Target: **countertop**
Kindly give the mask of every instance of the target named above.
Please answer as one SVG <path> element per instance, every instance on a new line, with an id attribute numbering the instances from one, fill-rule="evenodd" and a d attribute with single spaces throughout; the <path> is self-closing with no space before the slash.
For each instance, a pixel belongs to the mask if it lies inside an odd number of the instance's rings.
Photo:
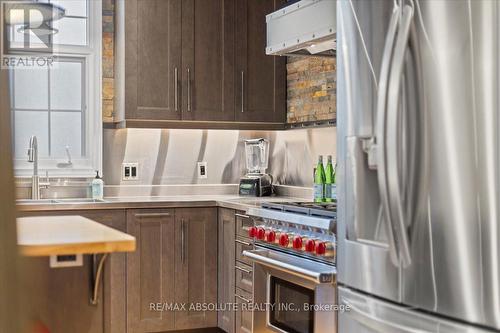
<path id="1" fill-rule="evenodd" d="M 81 216 L 46 216 L 44 217 L 26 217 L 17 219 L 18 244 L 21 255 L 28 256 L 45 256 L 71 254 L 88 254 L 99 253 L 128 252 L 135 251 L 136 243 L 135 237 L 106 226 L 102 224 Z"/>
<path id="2" fill-rule="evenodd" d="M 76 202 L 78 199 L 67 201 L 63 199 L 59 202 L 51 202 L 42 200 L 39 202 L 34 202 L 30 200 L 19 200 L 16 208 L 20 211 L 43 211 L 66 210 L 82 210 L 105 209 L 122 209 L 145 208 L 206 207 L 221 207 L 238 210 L 245 210 L 250 207 L 258 206 L 264 202 L 272 202 L 309 201 L 303 198 L 299 198 L 284 196 L 260 197 L 246 197 L 235 195 L 176 195 L 172 196 L 148 196 L 126 197 L 106 197 L 102 202 Z"/>

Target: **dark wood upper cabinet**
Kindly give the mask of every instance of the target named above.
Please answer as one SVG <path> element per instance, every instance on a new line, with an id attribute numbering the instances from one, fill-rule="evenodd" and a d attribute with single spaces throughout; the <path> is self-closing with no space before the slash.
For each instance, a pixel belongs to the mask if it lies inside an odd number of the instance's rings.
<path id="1" fill-rule="evenodd" d="M 126 127 L 270 129 L 283 129 L 286 115 L 286 71 L 285 58 L 266 55 L 266 15 L 274 11 L 282 0 L 128 0 L 117 3 L 117 53 L 116 98 L 117 122 L 123 121 Z"/>
<path id="2" fill-rule="evenodd" d="M 182 0 L 182 52 L 183 70 L 182 119 L 187 120 L 211 121 L 218 120 L 229 121 L 234 120 L 234 46 L 234 0 Z"/>
<path id="3" fill-rule="evenodd" d="M 235 117 L 237 121 L 250 122 L 285 122 L 286 112 L 286 57 L 269 56 L 265 54 L 266 40 L 266 15 L 276 10 L 283 0 L 236 0 L 236 23 L 235 62 L 237 86 L 235 94 L 236 110 Z"/>
<path id="4" fill-rule="evenodd" d="M 125 30 L 125 110 L 127 119 L 170 120 L 176 120 L 181 119 L 180 93 L 181 49 L 181 0 L 127 0 L 125 6 L 125 17 L 126 21 Z"/>

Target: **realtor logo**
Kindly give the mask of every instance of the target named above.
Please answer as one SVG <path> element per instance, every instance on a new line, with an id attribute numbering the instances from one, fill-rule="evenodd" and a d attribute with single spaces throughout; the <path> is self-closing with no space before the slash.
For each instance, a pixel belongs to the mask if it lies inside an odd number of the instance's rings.
<path id="1" fill-rule="evenodd" d="M 1 1 L 0 12 L 0 20 L 2 33 L 0 37 L 1 41 L 1 65 L 2 69 L 9 69 L 13 68 L 20 69 L 24 69 L 46 68 L 54 63 L 54 55 L 53 35 L 59 31 L 52 27 L 52 22 L 62 18 L 65 14 L 65 10 L 62 8 L 53 4 L 30 1 Z"/>

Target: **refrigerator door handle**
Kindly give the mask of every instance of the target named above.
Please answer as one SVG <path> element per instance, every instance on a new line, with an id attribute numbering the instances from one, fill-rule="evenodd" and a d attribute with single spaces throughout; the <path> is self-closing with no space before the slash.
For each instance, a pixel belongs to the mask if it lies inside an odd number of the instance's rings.
<path id="1" fill-rule="evenodd" d="M 410 37 L 410 30 L 414 12 L 413 7 L 409 5 L 405 5 L 403 9 L 403 15 L 401 21 L 392 62 L 391 70 L 387 95 L 387 116 L 386 133 L 387 137 L 386 154 L 386 173 L 393 176 L 387 178 L 387 183 L 389 198 L 389 214 L 392 216 L 387 220 L 389 223 L 388 228 L 393 230 L 395 236 L 399 262 L 402 267 L 408 267 L 411 263 L 411 259 L 409 241 L 404 216 L 402 187 L 400 181 L 400 151 L 399 140 L 401 127 L 400 122 L 400 107 L 401 85 L 403 78 L 405 59 L 405 55 L 407 50 Z"/>
<path id="2" fill-rule="evenodd" d="M 386 221 L 391 225 L 391 217 L 389 205 L 389 198 L 387 181 L 386 158 L 386 113 L 387 89 L 391 63 L 398 25 L 401 12 L 401 7 L 396 5 L 394 8 L 386 37 L 381 66 L 380 76 L 377 100 L 377 116 L 376 139 L 376 144 L 377 164 L 377 172 L 381 201 L 382 211 Z M 389 227 L 387 231 L 391 260 L 396 264 L 399 260 L 394 237 L 393 228 Z"/>

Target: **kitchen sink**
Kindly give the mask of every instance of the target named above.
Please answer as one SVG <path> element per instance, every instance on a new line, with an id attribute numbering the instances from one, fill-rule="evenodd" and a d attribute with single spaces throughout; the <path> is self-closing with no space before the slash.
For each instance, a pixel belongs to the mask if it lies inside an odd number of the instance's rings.
<path id="1" fill-rule="evenodd" d="M 25 204 L 29 205 L 38 204 L 53 204 L 58 202 L 54 199 L 40 199 L 36 200 L 28 199 L 20 199 L 15 202 L 18 204 Z"/>
<path id="2" fill-rule="evenodd" d="M 42 199 L 36 200 L 28 199 L 24 199 L 16 200 L 17 204 L 25 205 L 58 204 L 75 204 L 98 203 L 103 203 L 107 202 L 106 200 L 86 198 L 65 198 L 63 199 Z"/>
<path id="3" fill-rule="evenodd" d="M 75 199 L 52 199 L 56 202 L 54 203 L 76 203 L 74 204 L 83 203 L 103 203 L 108 201 L 101 199 L 82 198 L 77 198 Z"/>

